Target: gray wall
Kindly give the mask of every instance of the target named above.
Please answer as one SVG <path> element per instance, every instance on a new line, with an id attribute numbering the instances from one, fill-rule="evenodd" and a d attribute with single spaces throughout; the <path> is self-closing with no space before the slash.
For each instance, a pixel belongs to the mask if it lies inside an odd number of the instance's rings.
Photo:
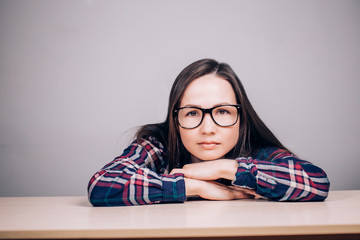
<path id="1" fill-rule="evenodd" d="M 360 83 L 360 1 L 311 1 L 119 1 L 8 1 L 0 0 L 0 196 L 77 195 L 85 195 L 88 181 L 92 174 L 120 153 L 129 142 L 136 126 L 164 120 L 166 114 L 167 100 L 171 85 L 178 73 L 188 64 L 201 58 L 209 57 L 229 63 L 240 77 L 257 112 L 283 143 L 301 157 L 322 167 L 329 175 L 332 190 L 347 189 L 360 189 L 360 128 L 359 97 Z"/>

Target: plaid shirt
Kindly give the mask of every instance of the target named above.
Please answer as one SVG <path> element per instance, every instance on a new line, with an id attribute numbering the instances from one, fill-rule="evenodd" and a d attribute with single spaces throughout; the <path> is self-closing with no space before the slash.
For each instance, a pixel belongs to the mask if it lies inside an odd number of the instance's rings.
<path id="1" fill-rule="evenodd" d="M 89 201 L 95 206 L 114 206 L 147 204 L 165 202 L 182 202 L 186 201 L 184 178 L 183 174 L 168 175 L 168 159 L 166 150 L 162 144 L 153 138 L 134 142 L 124 150 L 123 154 L 104 166 L 101 170 L 94 174 L 90 180 L 88 187 Z M 231 184 L 242 188 L 253 189 L 261 196 L 275 201 L 322 201 L 328 196 L 329 182 L 325 172 L 318 167 L 306 161 L 298 159 L 288 152 L 279 148 L 269 147 L 260 150 L 256 155 L 246 158 L 242 157 L 235 159 L 238 163 L 238 167 L 235 180 Z"/>

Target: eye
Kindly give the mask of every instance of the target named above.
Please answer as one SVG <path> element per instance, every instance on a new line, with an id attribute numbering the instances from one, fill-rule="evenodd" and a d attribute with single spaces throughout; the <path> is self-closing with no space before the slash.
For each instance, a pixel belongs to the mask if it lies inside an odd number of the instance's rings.
<path id="1" fill-rule="evenodd" d="M 216 110 L 216 114 L 219 115 L 227 115 L 231 113 L 227 110 L 228 109 L 220 108 Z"/>
<path id="2" fill-rule="evenodd" d="M 189 111 L 188 114 L 187 112 L 185 116 L 188 117 L 195 117 L 199 116 L 199 115 L 198 111 L 194 110 L 193 111 Z"/>

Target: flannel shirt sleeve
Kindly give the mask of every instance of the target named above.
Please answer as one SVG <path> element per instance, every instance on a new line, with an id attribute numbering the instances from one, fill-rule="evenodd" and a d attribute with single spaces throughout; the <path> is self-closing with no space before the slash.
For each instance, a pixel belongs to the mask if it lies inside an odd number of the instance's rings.
<path id="1" fill-rule="evenodd" d="M 299 159 L 285 150 L 277 148 L 268 148 L 262 152 L 267 156 L 265 160 L 262 160 L 250 157 L 245 158 L 243 157 L 235 159 L 238 163 L 238 168 L 233 185 L 241 187 L 255 190 L 257 194 L 269 199 L 277 201 L 320 201 L 325 200 L 328 194 L 330 184 L 326 174 L 323 170 L 309 162 Z"/>
<path id="2" fill-rule="evenodd" d="M 119 206 L 149 204 L 163 202 L 184 202 L 186 199 L 184 178 L 183 174 L 175 174 L 171 175 L 167 174 L 168 160 L 163 145 L 159 142 L 152 138 L 135 141 L 129 147 L 125 149 L 122 155 L 116 158 L 111 162 L 106 165 L 92 176 L 88 185 L 88 194 L 89 200 L 93 206 Z"/>

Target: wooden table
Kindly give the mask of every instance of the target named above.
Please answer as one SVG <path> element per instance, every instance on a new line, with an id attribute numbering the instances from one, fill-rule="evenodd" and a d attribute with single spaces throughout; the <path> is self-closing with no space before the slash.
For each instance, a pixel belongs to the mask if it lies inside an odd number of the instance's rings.
<path id="1" fill-rule="evenodd" d="M 208 237 L 222 239 L 226 237 L 244 239 L 286 239 L 290 236 L 294 239 L 360 239 L 360 191 L 332 191 L 325 202 L 273 202 L 265 200 L 208 201 L 199 200 L 182 203 L 164 204 L 158 204 L 143 206 L 113 207 L 92 207 L 85 197 L 28 197 L 0 198 L 0 238 L 12 239 L 19 238 L 44 238 L 48 239 L 55 238 L 156 238 L 203 238 Z"/>

